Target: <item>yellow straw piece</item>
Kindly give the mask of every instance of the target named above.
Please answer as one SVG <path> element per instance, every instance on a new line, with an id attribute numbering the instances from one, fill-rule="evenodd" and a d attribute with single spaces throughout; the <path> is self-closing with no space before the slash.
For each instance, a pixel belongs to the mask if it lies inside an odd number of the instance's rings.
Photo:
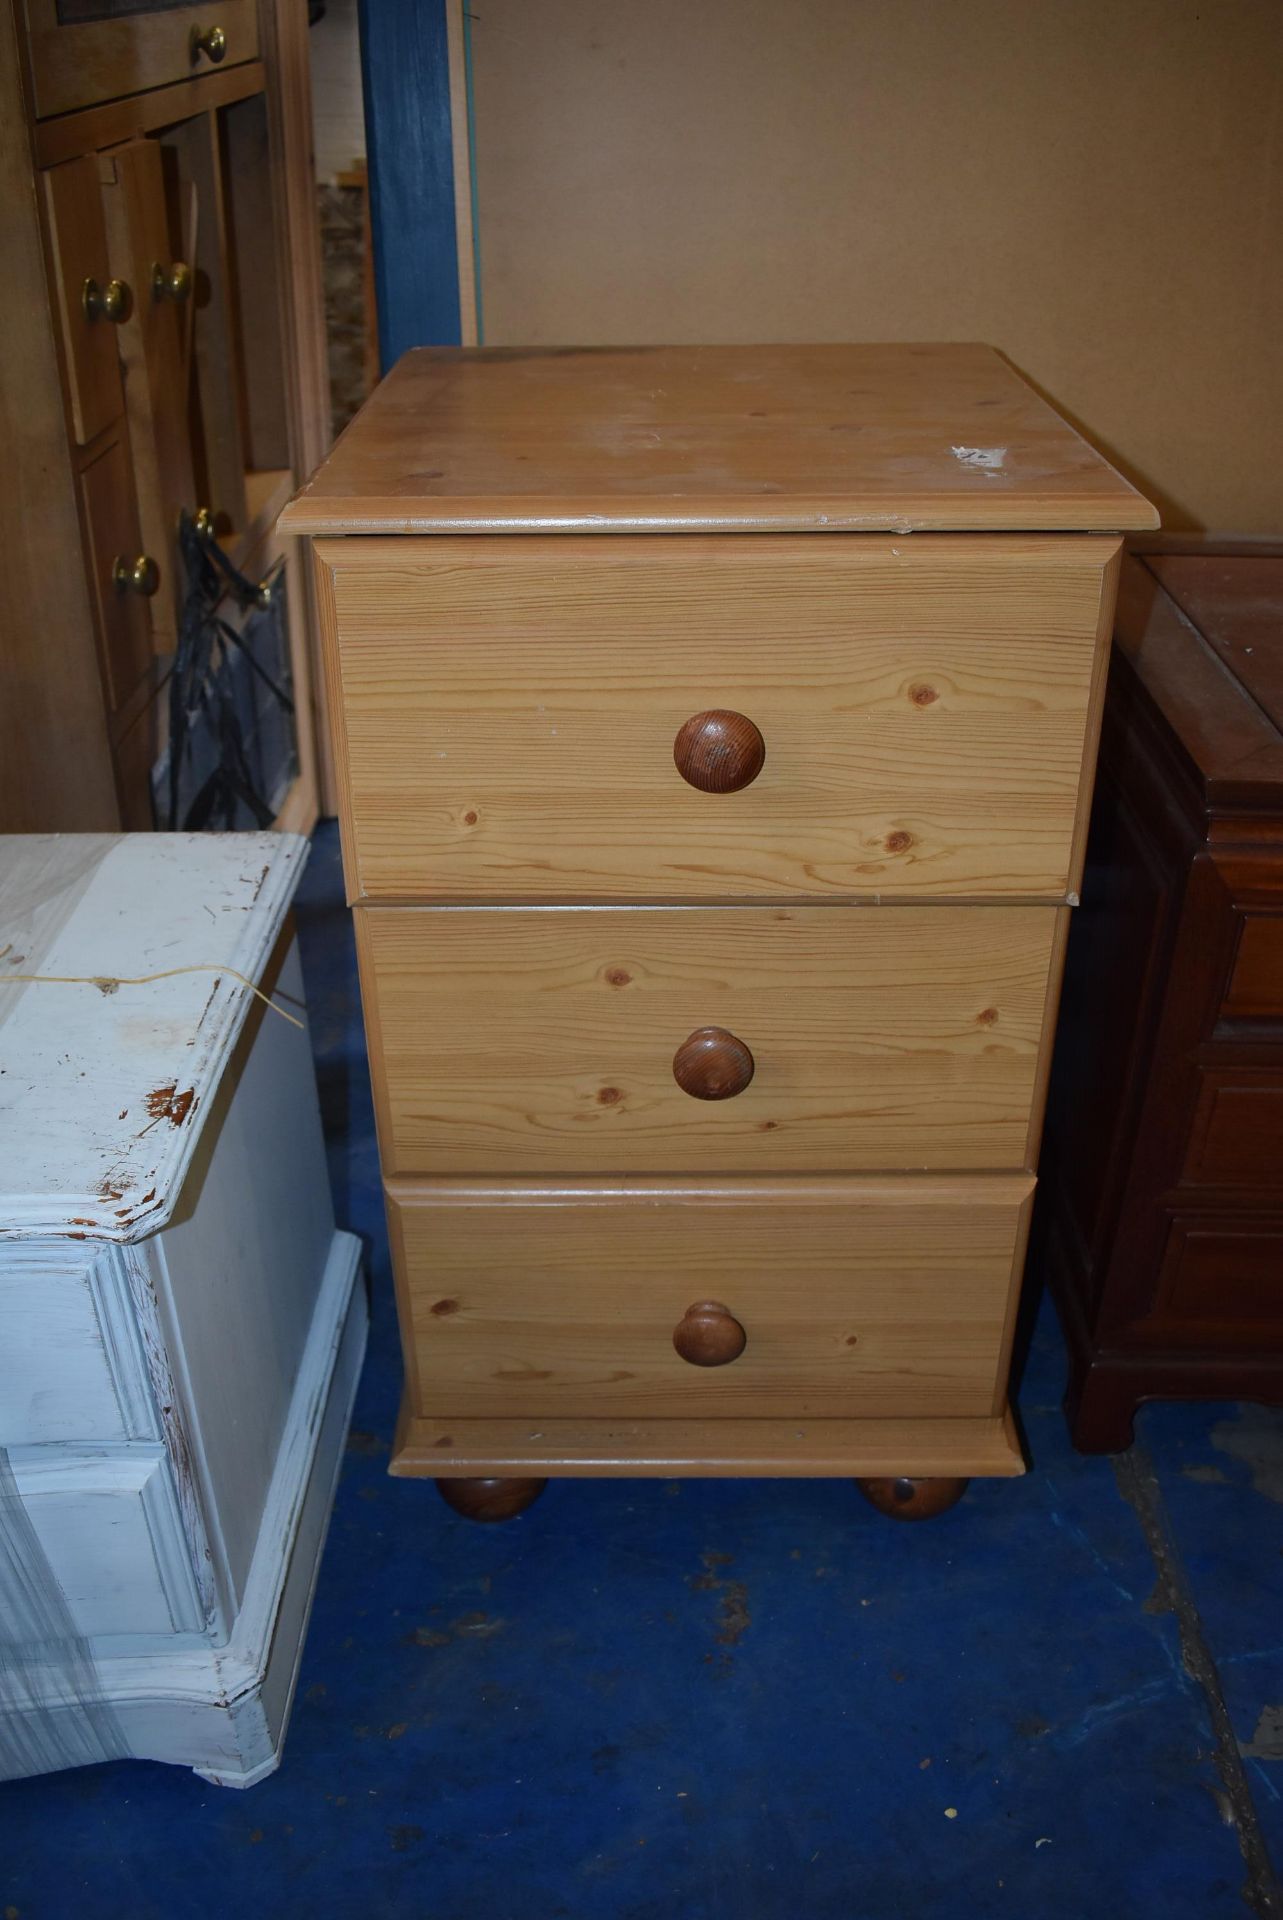
<path id="1" fill-rule="evenodd" d="M 201 963 L 166 970 L 142 976 L 60 976 L 0 973 L 0 985 L 12 983 L 51 984 L 85 984 L 94 986 L 105 995 L 115 993 L 120 986 L 149 984 L 181 975 L 208 972 L 235 979 L 273 1011 L 302 1031 L 305 1023 L 276 1003 L 251 980 L 233 968 L 209 963 Z"/>

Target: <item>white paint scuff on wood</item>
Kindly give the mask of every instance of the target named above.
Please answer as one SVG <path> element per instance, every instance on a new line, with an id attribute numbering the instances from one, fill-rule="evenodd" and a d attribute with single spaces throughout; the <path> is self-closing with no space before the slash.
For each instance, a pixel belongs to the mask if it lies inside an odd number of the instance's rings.
<path id="1" fill-rule="evenodd" d="M 200 1129 L 193 1120 L 219 1079 L 253 997 L 221 967 L 258 978 L 308 849 L 302 836 L 246 833 L 222 835 L 32 836 L 10 842 L 0 862 L 0 1140 L 4 1141 L 7 1198 L 0 1237 L 60 1232 L 73 1239 L 129 1241 L 165 1225 Z M 213 969 L 131 987 L 7 982 L 6 975 L 88 976 L 114 979 L 206 964 Z"/>
<path id="2" fill-rule="evenodd" d="M 997 473 L 1004 469 L 1007 452 L 1007 447 L 992 447 L 988 448 L 953 446 L 950 450 L 955 460 L 965 468 L 986 473 Z"/>

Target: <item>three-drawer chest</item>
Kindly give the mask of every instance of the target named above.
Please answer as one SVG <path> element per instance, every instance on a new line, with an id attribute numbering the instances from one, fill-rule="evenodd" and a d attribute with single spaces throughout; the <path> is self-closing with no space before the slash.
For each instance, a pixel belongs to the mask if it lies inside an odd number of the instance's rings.
<path id="1" fill-rule="evenodd" d="M 521 1510 L 551 1475 L 851 1475 L 884 1510 L 910 1517 L 947 1506 L 971 1475 L 1022 1471 L 1006 1382 L 1068 917 L 1077 898 L 1122 532 L 1155 524 L 1154 510 L 988 347 L 906 346 L 416 351 L 401 361 L 282 519 L 285 531 L 313 535 L 342 798 L 343 856 L 358 945 L 407 1373 L 393 1472 L 433 1477 L 456 1508 L 486 1519 Z"/>

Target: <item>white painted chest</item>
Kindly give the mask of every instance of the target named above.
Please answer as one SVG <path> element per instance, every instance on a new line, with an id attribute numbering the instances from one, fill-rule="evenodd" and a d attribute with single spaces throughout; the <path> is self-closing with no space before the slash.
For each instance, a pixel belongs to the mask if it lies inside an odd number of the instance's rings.
<path id="1" fill-rule="evenodd" d="M 293 835 L 39 837 L 0 841 L 0 1779 L 128 1755 L 185 1763 L 226 1784 L 248 1784 L 276 1765 L 366 1329 L 355 1238 L 334 1230 L 297 953 L 287 915 L 307 846 Z"/>

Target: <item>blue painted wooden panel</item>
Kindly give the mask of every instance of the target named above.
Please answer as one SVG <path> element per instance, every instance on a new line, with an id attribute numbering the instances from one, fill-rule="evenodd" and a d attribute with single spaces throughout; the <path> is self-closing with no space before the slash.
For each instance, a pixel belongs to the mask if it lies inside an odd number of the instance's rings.
<path id="1" fill-rule="evenodd" d="M 461 338 L 446 13 L 446 0 L 360 0 L 360 24 L 373 253 L 382 369 L 386 370 L 412 346 L 458 344 Z"/>

